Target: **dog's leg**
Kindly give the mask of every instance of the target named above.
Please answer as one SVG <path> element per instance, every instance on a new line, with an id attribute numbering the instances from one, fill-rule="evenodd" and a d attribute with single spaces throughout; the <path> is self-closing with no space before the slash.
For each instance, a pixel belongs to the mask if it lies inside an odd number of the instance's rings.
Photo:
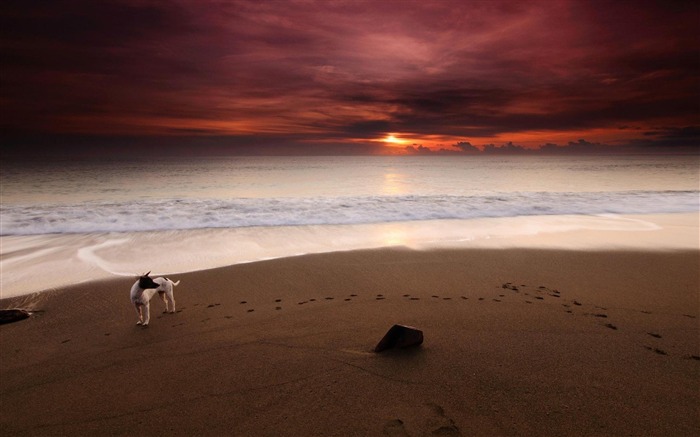
<path id="1" fill-rule="evenodd" d="M 163 312 L 163 313 L 167 313 L 169 309 L 168 301 L 166 297 L 166 293 L 164 292 L 159 292 L 159 295 L 163 301 L 165 305 L 165 309 Z"/>
<path id="2" fill-rule="evenodd" d="M 141 306 L 138 304 L 133 304 L 135 305 L 135 309 L 137 313 L 138 318 L 137 325 L 141 325 L 143 321 L 142 311 L 141 310 Z"/>
<path id="3" fill-rule="evenodd" d="M 150 319 L 150 303 L 145 303 L 147 304 L 143 305 L 144 319 L 143 325 L 144 327 L 148 326 Z"/>
<path id="4" fill-rule="evenodd" d="M 173 290 L 171 289 L 169 293 L 167 293 L 167 295 L 170 301 L 171 305 L 170 311 L 171 313 L 175 313 L 176 311 L 175 305 L 174 294 Z"/>

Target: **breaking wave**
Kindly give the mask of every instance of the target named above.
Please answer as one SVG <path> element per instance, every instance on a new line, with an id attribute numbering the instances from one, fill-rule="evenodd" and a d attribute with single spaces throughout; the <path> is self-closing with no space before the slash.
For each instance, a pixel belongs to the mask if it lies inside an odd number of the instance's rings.
<path id="1" fill-rule="evenodd" d="M 699 191 L 617 191 L 613 192 L 521 192 L 474 196 L 434 195 L 278 198 L 184 199 L 20 205 L 1 205 L 0 235 L 27 235 L 67 233 L 127 232 L 275 226 L 337 225 L 429 220 L 486 218 L 544 215 L 643 214 L 692 212 L 700 210 Z"/>

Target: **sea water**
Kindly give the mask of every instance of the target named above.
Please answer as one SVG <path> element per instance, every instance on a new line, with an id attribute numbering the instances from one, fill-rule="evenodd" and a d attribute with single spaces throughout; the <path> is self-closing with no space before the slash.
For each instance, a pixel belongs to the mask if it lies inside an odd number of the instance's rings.
<path id="1" fill-rule="evenodd" d="M 3 297 L 114 275 L 132 275 L 145 271 L 171 273 L 305 253 L 389 246 L 437 247 L 502 238 L 590 229 L 616 232 L 659 229 L 655 223 L 627 217 L 633 215 L 696 213 L 700 210 L 698 156 L 454 157 L 366 157 L 219 157 L 133 161 L 56 161 L 2 165 L 1 180 L 0 262 Z"/>

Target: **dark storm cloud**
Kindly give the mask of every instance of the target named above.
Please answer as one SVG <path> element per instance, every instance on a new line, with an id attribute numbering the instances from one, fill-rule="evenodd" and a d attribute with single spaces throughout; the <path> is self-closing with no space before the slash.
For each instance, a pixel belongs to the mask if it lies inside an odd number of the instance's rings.
<path id="1" fill-rule="evenodd" d="M 630 142 L 631 145 L 643 150 L 662 150 L 692 153 L 700 153 L 700 126 L 671 127 L 661 127 L 656 130 L 643 133 L 645 138 L 640 139 L 636 139 Z"/>
<path id="2" fill-rule="evenodd" d="M 331 1 L 98 1 L 76 0 L 47 2 L 7 1 L 0 5 L 0 48 L 2 55 L 2 126 L 4 142 L 27 142 L 29 137 L 63 134 L 93 138 L 146 136 L 170 138 L 206 136 L 225 147 L 241 149 L 259 147 L 258 137 L 316 152 L 320 143 L 347 153 L 347 143 L 366 153 L 366 143 L 395 131 L 437 150 L 441 144 L 470 141 L 482 148 L 487 144 L 522 144 L 532 149 L 548 143 L 568 144 L 582 138 L 596 138 L 592 143 L 638 144 L 697 140 L 644 134 L 664 125 L 666 134 L 697 124 L 700 33 L 696 32 L 700 8 L 692 2 L 546 1 L 380 1 L 375 2 Z"/>
<path id="3" fill-rule="evenodd" d="M 343 127 L 343 133 L 353 137 L 357 137 L 370 139 L 374 139 L 386 132 L 393 130 L 392 124 L 384 120 L 368 120 L 349 124 Z"/>

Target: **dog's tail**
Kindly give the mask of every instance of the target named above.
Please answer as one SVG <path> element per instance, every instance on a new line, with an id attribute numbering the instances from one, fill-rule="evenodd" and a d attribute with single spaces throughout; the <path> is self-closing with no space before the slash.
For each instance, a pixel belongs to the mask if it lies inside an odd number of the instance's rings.
<path id="1" fill-rule="evenodd" d="M 172 279 L 171 279 L 167 277 L 163 278 L 165 279 L 171 283 L 172 283 L 173 286 L 177 286 L 180 282 L 180 280 L 176 281 L 178 282 L 173 282 Z"/>

